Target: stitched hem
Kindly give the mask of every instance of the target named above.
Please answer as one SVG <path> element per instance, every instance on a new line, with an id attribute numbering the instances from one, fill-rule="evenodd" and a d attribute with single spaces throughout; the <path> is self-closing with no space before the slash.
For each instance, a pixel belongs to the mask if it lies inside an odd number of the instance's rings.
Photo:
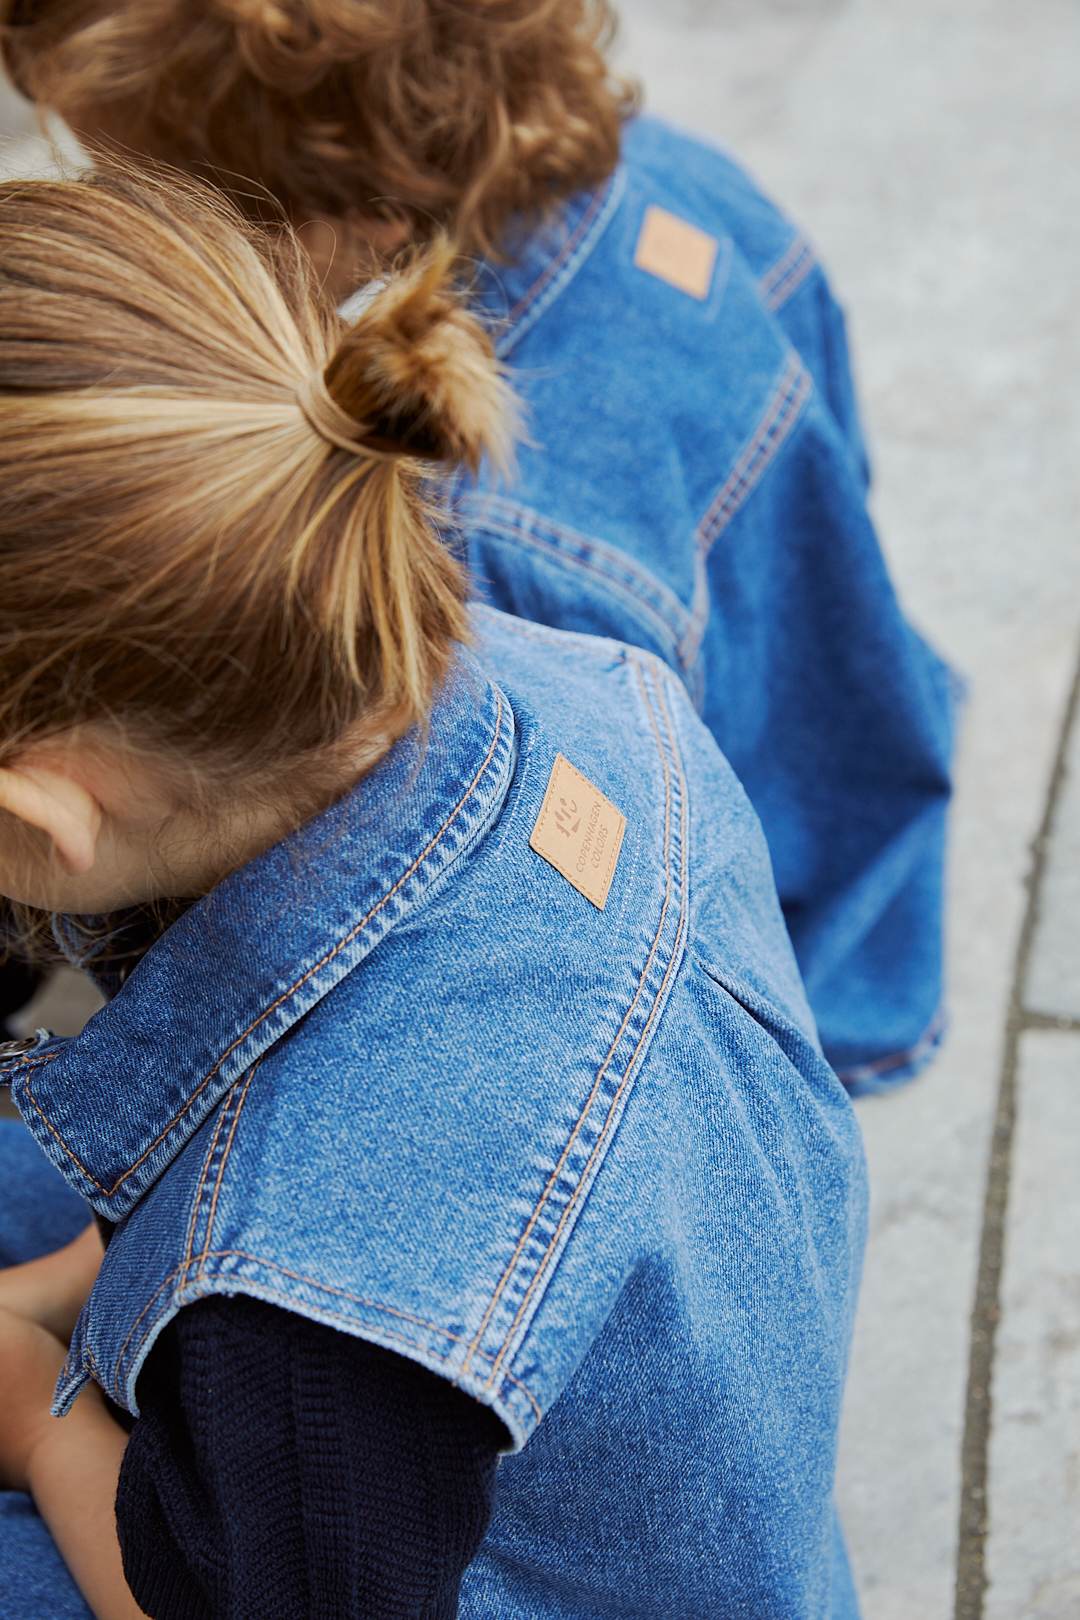
<path id="1" fill-rule="evenodd" d="M 316 1321 L 324 1322 L 390 1349 L 402 1351 L 497 1411 L 520 1449 L 543 1417 L 542 1404 L 524 1380 L 503 1368 L 494 1382 L 487 1378 L 489 1355 L 479 1357 L 483 1364 L 471 1376 L 459 1365 L 465 1340 L 462 1333 L 401 1310 L 328 1285 L 259 1256 L 225 1248 L 200 1255 L 200 1269 L 194 1280 L 186 1280 L 186 1263 L 181 1263 L 159 1284 L 134 1322 L 116 1359 L 111 1379 L 103 1376 L 87 1343 L 75 1354 L 62 1379 L 63 1401 L 70 1407 L 76 1379 L 80 1388 L 89 1369 L 98 1383 L 133 1414 L 139 1413 L 135 1397 L 138 1375 L 158 1335 L 180 1309 L 210 1295 L 248 1294 Z M 171 1288 L 160 1310 L 150 1315 Z"/>
<path id="2" fill-rule="evenodd" d="M 935 1057 L 943 1044 L 948 1028 L 948 1013 L 942 1005 L 921 1037 L 909 1048 L 860 1064 L 849 1065 L 837 1070 L 838 1077 L 852 1096 L 872 1095 L 893 1090 L 917 1077 Z"/>

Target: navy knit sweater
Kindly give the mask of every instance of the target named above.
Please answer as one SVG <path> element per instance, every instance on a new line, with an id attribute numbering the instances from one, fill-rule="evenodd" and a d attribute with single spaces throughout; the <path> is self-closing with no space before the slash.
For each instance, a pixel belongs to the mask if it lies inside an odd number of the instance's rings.
<path id="1" fill-rule="evenodd" d="M 482 1540 L 490 1514 L 497 1453 L 507 1434 L 494 1414 L 440 1378 L 404 1358 L 255 1299 L 212 1298 L 181 1311 L 162 1335 L 139 1380 L 140 1408 L 121 1471 L 116 1508 L 126 1578 L 139 1605 L 156 1620 L 443 1620 L 456 1616 L 460 1578 Z"/>

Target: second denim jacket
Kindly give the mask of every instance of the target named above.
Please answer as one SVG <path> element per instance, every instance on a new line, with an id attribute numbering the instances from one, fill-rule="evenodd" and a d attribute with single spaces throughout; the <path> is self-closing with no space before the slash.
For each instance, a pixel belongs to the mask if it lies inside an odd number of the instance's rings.
<path id="1" fill-rule="evenodd" d="M 65 1406 L 89 1377 L 137 1412 L 139 1371 L 166 1322 L 203 1295 L 253 1295 L 416 1359 L 497 1411 L 514 1444 L 499 1468 L 494 1519 L 462 1590 L 463 1620 L 595 1620 L 615 1614 L 685 1620 L 741 1615 L 850 1620 L 858 1612 L 832 1504 L 836 1433 L 863 1240 L 865 1190 L 860 1138 L 849 1099 L 822 1057 L 779 912 L 764 846 L 751 807 L 671 673 L 652 656 L 595 638 L 559 634 L 481 610 L 479 649 L 463 656 L 435 711 L 425 746 L 409 737 L 339 805 L 229 878 L 168 930 L 77 1040 L 48 1042 L 7 1066 L 17 1104 L 47 1156 L 117 1229 L 75 1337 L 59 1394 Z"/>
<path id="2" fill-rule="evenodd" d="M 679 674 L 751 798 L 766 833 L 785 917 L 828 1057 L 854 1089 L 881 1089 L 918 1071 L 942 1035 L 942 879 L 954 709 L 950 673 L 904 620 L 867 510 L 867 466 L 850 373 L 843 322 L 811 247 L 725 154 L 645 118 L 627 129 L 622 166 L 608 185 L 573 202 L 549 228 L 511 247 L 514 263 L 480 269 L 477 294 L 527 408 L 527 437 L 512 488 L 485 477 L 462 492 L 461 508 L 477 590 L 497 607 L 550 625 L 611 635 L 657 652 Z"/>

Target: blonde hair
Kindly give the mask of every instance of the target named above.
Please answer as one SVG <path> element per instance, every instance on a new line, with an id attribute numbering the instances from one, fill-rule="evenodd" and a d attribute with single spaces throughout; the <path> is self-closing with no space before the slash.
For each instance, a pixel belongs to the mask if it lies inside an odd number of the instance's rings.
<path id="1" fill-rule="evenodd" d="M 176 0 L 23 0 L 1 37 L 9 71 L 25 94 L 128 146 L 216 181 L 256 218 L 264 204 L 242 177 L 251 176 L 297 221 L 316 216 L 340 220 L 372 215 L 406 221 L 414 239 L 445 226 L 469 252 L 500 253 L 511 219 L 541 215 L 559 199 L 603 181 L 617 165 L 622 122 L 636 104 L 633 88 L 612 76 L 603 51 L 614 25 L 608 0 Z"/>
<path id="2" fill-rule="evenodd" d="M 0 762 L 31 742 L 92 723 L 115 722 L 139 749 L 180 760 L 208 780 L 291 785 L 317 795 L 320 765 L 343 739 L 374 752 L 425 716 L 466 626 L 463 575 L 440 534 L 439 490 L 450 464 L 505 453 L 512 403 L 483 333 L 450 290 L 451 251 L 440 242 L 387 280 L 350 329 L 317 297 L 296 238 L 284 230 L 272 244 L 242 223 L 226 200 L 171 173 L 156 176 L 107 165 L 82 181 L 0 183 Z"/>

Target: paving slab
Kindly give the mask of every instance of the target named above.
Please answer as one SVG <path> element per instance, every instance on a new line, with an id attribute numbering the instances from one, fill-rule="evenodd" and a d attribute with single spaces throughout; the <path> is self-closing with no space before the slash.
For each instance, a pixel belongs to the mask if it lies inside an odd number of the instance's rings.
<path id="1" fill-rule="evenodd" d="M 1021 1039 L 1008 1232 L 993 1388 L 986 1620 L 1075 1620 L 1080 1613 L 1080 1159 L 1080 1032 L 1029 1031 Z"/>
<path id="2" fill-rule="evenodd" d="M 1067 746 L 1064 765 L 1065 776 L 1049 834 L 1038 922 L 1024 992 L 1024 1004 L 1027 1011 L 1080 1023 L 1080 724 L 1075 725 Z"/>
<path id="3" fill-rule="evenodd" d="M 10 1021 L 17 1036 L 26 1036 L 43 1026 L 58 1035 L 75 1035 L 81 1031 L 88 1018 L 102 1006 L 103 999 L 86 975 L 65 967 L 54 971 L 33 1001 Z"/>
<path id="4" fill-rule="evenodd" d="M 841 1450 L 840 1497 L 867 1620 L 944 1620 L 952 1613 L 969 1331 L 990 1135 L 1027 877 L 1075 662 L 1080 615 L 1075 445 L 1080 441 L 1080 333 L 1073 306 L 1080 256 L 1080 13 L 1065 0 L 1031 0 L 1019 25 L 1013 0 L 977 0 L 948 9 L 931 0 L 754 0 L 658 6 L 654 0 L 624 0 L 626 60 L 642 72 L 652 106 L 732 147 L 813 236 L 847 305 L 876 469 L 876 515 L 900 590 L 915 617 L 971 683 L 957 779 L 950 903 L 952 1032 L 943 1058 L 906 1093 L 860 1105 L 873 1186 L 872 1227 Z"/>

